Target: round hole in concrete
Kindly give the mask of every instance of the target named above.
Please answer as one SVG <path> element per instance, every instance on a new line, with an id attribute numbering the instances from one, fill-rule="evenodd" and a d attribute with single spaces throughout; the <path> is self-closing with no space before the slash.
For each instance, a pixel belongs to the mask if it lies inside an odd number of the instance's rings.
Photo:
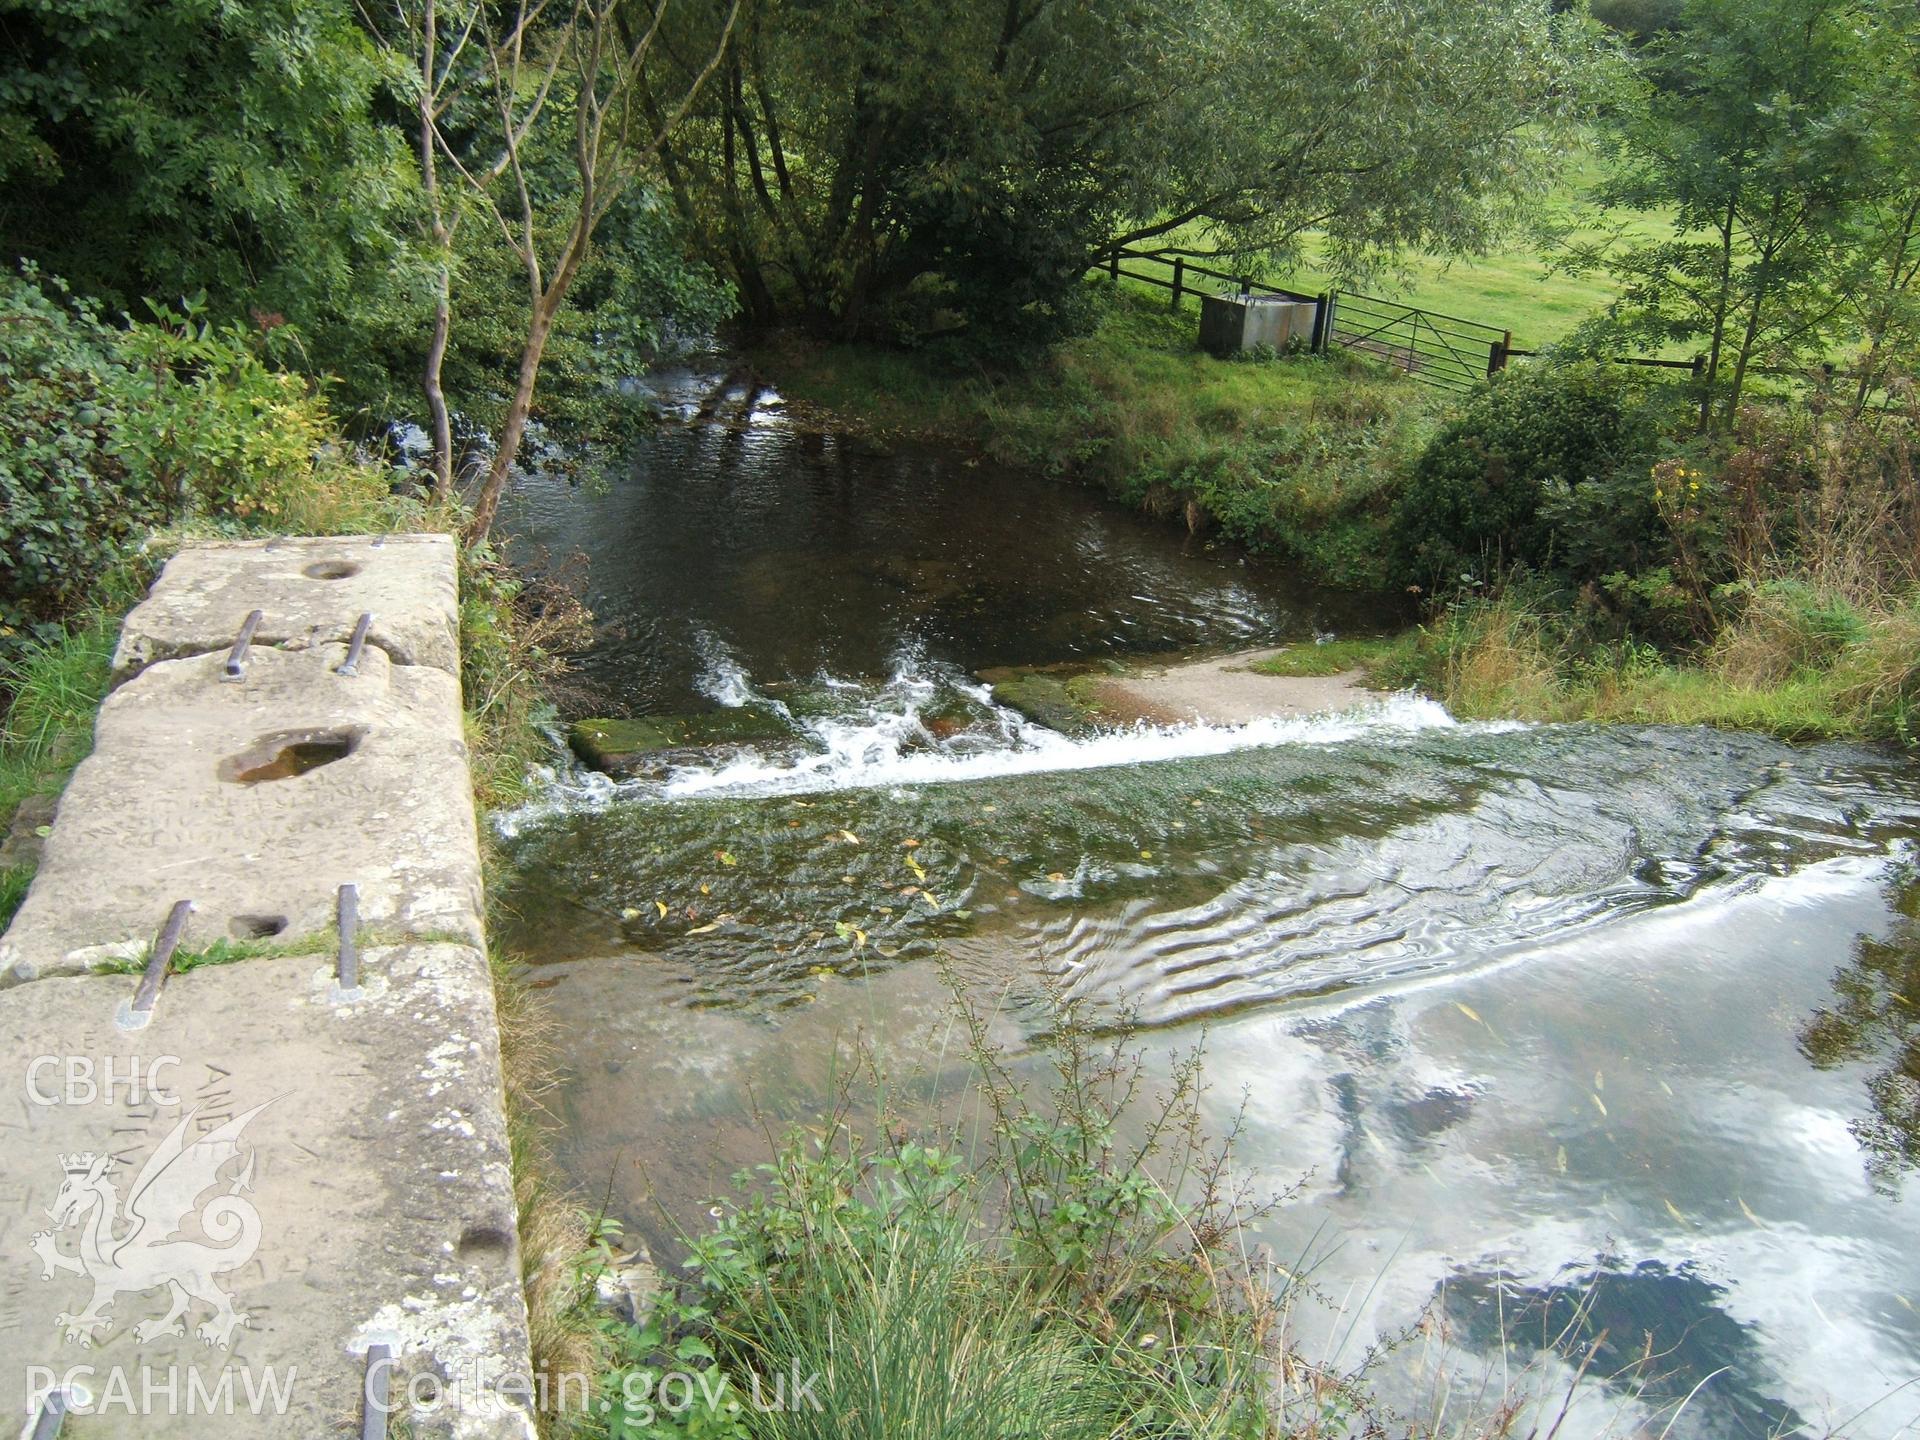
<path id="1" fill-rule="evenodd" d="M 313 563 L 305 567 L 302 572 L 306 577 L 319 580 L 335 580 L 348 578 L 358 574 L 361 568 L 357 563 L 339 559 L 330 559 Z"/>
<path id="2" fill-rule="evenodd" d="M 481 1224 L 466 1228 L 458 1240 L 456 1254 L 463 1260 L 503 1259 L 511 1253 L 514 1237 L 503 1228 L 496 1225 Z"/>
<path id="3" fill-rule="evenodd" d="M 281 915 L 263 915 L 247 914 L 234 916 L 229 924 L 230 935 L 238 939 L 265 939 L 284 933 L 289 923 L 288 917 Z"/>
<path id="4" fill-rule="evenodd" d="M 229 783 L 250 785 L 298 777 L 352 755 L 363 738 L 363 732 L 353 729 L 315 729 L 279 732 L 262 737 L 245 750 L 222 761 L 217 768 L 218 778 Z"/>

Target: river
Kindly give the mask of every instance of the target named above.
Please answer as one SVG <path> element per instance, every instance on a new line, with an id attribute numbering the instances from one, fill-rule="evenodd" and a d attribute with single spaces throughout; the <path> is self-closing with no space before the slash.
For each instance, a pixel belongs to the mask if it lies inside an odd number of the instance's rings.
<path id="1" fill-rule="evenodd" d="M 1380 1367 L 1380 1385 L 1410 1412 L 1485 1381 L 1539 1386 L 1550 1424 L 1578 1353 L 1595 1353 L 1560 1435 L 1663 1433 L 1679 1436 L 1911 1435 L 1920 1419 L 1920 1231 L 1911 1168 L 1920 1158 L 1920 764 L 1891 752 L 1684 729 L 1463 723 L 1412 695 L 1352 716 L 1060 737 L 995 706 L 976 668 L 1299 639 L 1378 623 L 1379 615 L 1088 495 L 923 447 L 804 432 L 773 396 L 741 387 L 695 416 L 709 379 L 691 373 L 658 382 L 689 422 L 665 425 L 628 472 L 598 493 L 530 477 L 505 512 L 518 554 L 585 552 L 604 635 L 583 666 L 599 705 L 635 713 L 758 710 L 779 737 L 624 784 L 559 765 L 540 800 L 498 820 L 513 862 L 502 943 L 528 957 L 562 1027 L 564 1165 L 660 1250 L 737 1168 L 764 1157 L 766 1125 L 818 1116 L 844 1082 L 859 1035 L 936 1087 L 959 1069 L 943 967 L 998 1004 L 1013 1045 L 1041 1024 L 1048 991 L 1097 1024 L 1129 1024 L 1153 1063 L 1199 1041 L 1219 1123 L 1244 1108 L 1241 1172 L 1284 1199 L 1258 1235 L 1315 1293 L 1293 1316 L 1302 1344 L 1345 1363 L 1427 1319 Z"/>

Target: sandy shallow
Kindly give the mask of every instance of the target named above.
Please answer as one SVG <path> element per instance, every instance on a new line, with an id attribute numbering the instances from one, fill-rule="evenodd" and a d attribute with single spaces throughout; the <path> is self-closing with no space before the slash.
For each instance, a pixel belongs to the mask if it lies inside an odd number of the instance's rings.
<path id="1" fill-rule="evenodd" d="M 1365 687 L 1360 670 L 1324 677 L 1292 677 L 1263 674 L 1250 668 L 1253 663 L 1283 653 L 1271 647 L 1143 670 L 1124 676 L 1102 677 L 1091 688 L 1104 716 L 1124 721 L 1145 720 L 1156 723 L 1202 722 L 1235 725 L 1270 717 L 1291 717 L 1349 710 L 1385 698 L 1383 693 Z"/>

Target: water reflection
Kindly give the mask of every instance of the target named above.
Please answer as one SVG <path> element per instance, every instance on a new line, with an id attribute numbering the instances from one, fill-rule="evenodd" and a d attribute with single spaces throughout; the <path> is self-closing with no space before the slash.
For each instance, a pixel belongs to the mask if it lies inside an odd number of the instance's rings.
<path id="1" fill-rule="evenodd" d="M 520 483 L 502 515 L 516 555 L 586 553 L 592 560 L 587 598 L 604 630 L 583 668 L 611 709 L 671 712 L 703 704 L 695 682 L 711 661 L 705 637 L 720 636 L 761 682 L 812 678 L 817 672 L 853 677 L 884 675 L 905 642 L 964 669 L 1257 641 L 1381 622 L 1380 606 L 1314 592 L 1278 563 L 1262 563 L 1177 533 L 1081 490 L 958 458 L 946 450 L 807 433 L 770 418 L 757 424 L 670 426 L 652 438 L 629 472 L 594 494 L 542 475 Z"/>
<path id="2" fill-rule="evenodd" d="M 1833 975 L 1834 999 L 1811 1016 L 1800 1031 L 1800 1047 L 1809 1060 L 1824 1069 L 1870 1062 L 1875 1068 L 1864 1084 L 1871 1113 L 1852 1121 L 1851 1130 L 1862 1147 L 1868 1172 L 1888 1193 L 1897 1193 L 1906 1172 L 1920 1164 L 1920 876 L 1909 863 L 1889 886 L 1902 921 L 1888 937 L 1861 936 L 1855 943 L 1851 962 Z"/>
<path id="3" fill-rule="evenodd" d="M 1687 1427 L 1690 1433 L 1719 1440 L 1763 1440 L 1808 1434 L 1806 1423 L 1790 1405 L 1765 1393 L 1767 1374 L 1754 1326 L 1734 1320 L 1725 1310 L 1727 1287 L 1704 1280 L 1691 1264 L 1672 1266 L 1654 1259 L 1631 1264 L 1616 1256 L 1602 1255 L 1589 1267 L 1570 1267 L 1545 1286 L 1520 1285 L 1496 1268 L 1463 1268 L 1450 1277 L 1435 1299 L 1463 1342 L 1480 1353 L 1495 1354 L 1503 1347 L 1551 1352 L 1662 1419 L 1681 1413 L 1707 1376 L 1712 1397 Z"/>

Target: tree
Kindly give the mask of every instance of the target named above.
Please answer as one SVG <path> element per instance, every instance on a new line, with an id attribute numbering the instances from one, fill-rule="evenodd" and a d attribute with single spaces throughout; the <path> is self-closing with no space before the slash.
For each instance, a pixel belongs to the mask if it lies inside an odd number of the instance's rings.
<path id="1" fill-rule="evenodd" d="M 415 182 L 401 133 L 385 122 L 396 76 L 345 0 L 187 0 L 162 6 L 126 0 L 46 0 L 0 4 L 0 220 L 8 265 L 25 256 L 111 307 L 141 316 L 145 297 L 173 300 L 204 290 L 217 320 L 284 317 L 303 338 L 311 365 L 346 376 L 354 398 L 369 402 L 370 337 L 407 320 L 416 276 L 407 239 Z"/>
<path id="2" fill-rule="evenodd" d="M 1920 21 L 1909 8 L 1887 12 L 1872 36 L 1875 80 L 1866 97 L 1867 137 L 1861 160 L 1869 172 L 1861 199 L 1846 220 L 1845 239 L 1853 253 L 1853 265 L 1839 289 L 1858 338 L 1851 412 L 1857 416 L 1903 370 L 1910 375 L 1920 347 L 1920 156 L 1911 141 L 1920 124 Z"/>
<path id="3" fill-rule="evenodd" d="M 727 47 L 718 79 L 662 152 L 663 171 L 684 216 L 736 278 L 750 319 L 798 316 L 846 333 L 924 333 L 959 321 L 1019 331 L 1063 320 L 1085 268 L 1128 245 L 1186 254 L 1286 257 L 1310 228 L 1330 233 L 1341 268 L 1364 272 L 1410 248 L 1458 254 L 1480 247 L 1538 191 L 1557 148 L 1556 127 L 1581 112 L 1588 73 L 1603 48 L 1591 23 L 1534 0 L 1498 7 L 1415 0 L 761 0 Z"/>
<path id="4" fill-rule="evenodd" d="M 1577 338 L 1576 346 L 1596 350 L 1626 343 L 1703 344 L 1706 362 L 1697 415 L 1700 430 L 1731 424 L 1756 363 L 1804 359 L 1825 352 L 1849 290 L 1843 281 L 1853 258 L 1846 227 L 1878 185 L 1869 147 L 1872 13 L 1867 0 L 1687 0 L 1683 27 L 1650 46 L 1647 82 L 1616 115 L 1612 138 L 1615 170 L 1598 194 L 1606 207 L 1668 211 L 1668 234 L 1578 256 L 1576 268 L 1603 266 L 1621 282 L 1623 296 Z"/>
<path id="5" fill-rule="evenodd" d="M 450 247 L 453 228 L 440 195 L 437 163 L 443 158 L 491 220 L 523 271 L 528 311 L 514 382 L 486 474 L 475 497 L 468 535 L 476 540 L 488 534 L 524 438 L 547 345 L 603 221 L 629 193 L 720 61 L 741 2 L 733 0 L 714 25 L 705 60 L 694 63 L 663 110 L 652 85 L 644 108 L 640 96 L 667 18 L 669 0 L 656 0 L 651 12 L 636 16 L 617 0 L 521 0 L 499 19 L 486 4 L 463 7 L 456 41 L 442 54 L 439 12 L 426 0 L 413 33 L 419 38 L 421 159 L 435 241 Z M 439 372 L 451 321 L 449 260 L 444 259 L 424 382 L 435 423 L 436 488 L 451 486 L 449 439 Z M 474 70 L 465 82 L 456 78 L 471 44 Z"/>

